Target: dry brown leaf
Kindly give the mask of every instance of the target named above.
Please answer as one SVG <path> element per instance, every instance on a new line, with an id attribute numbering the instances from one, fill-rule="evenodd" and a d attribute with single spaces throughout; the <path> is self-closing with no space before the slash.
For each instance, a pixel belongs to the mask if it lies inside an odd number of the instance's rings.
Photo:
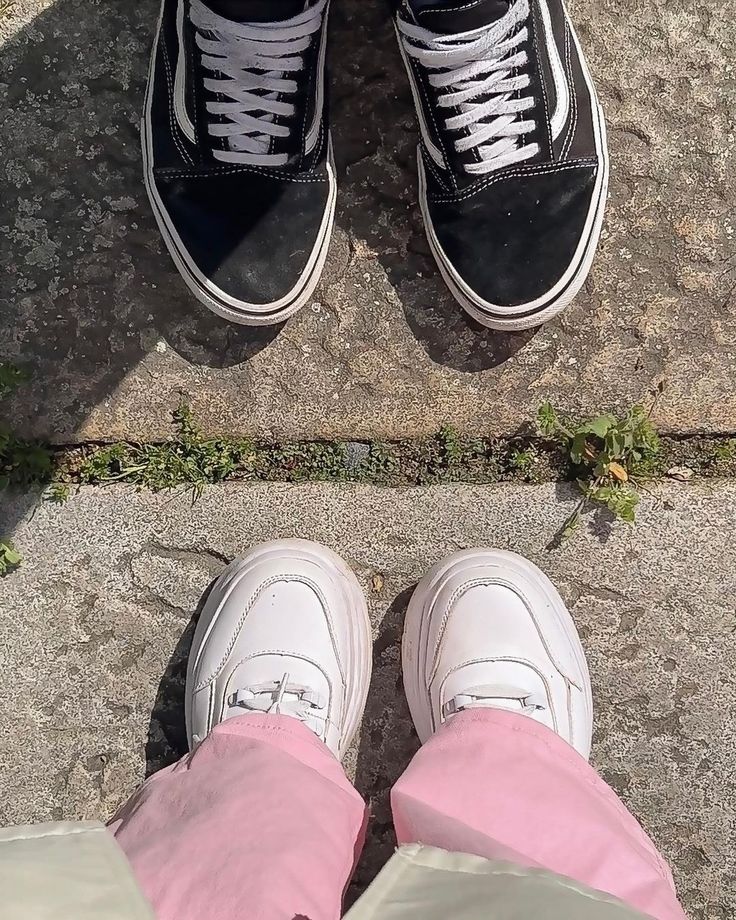
<path id="1" fill-rule="evenodd" d="M 382 574 L 377 572 L 372 577 L 372 588 L 375 593 L 379 593 L 382 591 L 385 582 Z"/>
<path id="2" fill-rule="evenodd" d="M 627 482 L 629 478 L 626 470 L 622 465 L 615 461 L 611 461 L 608 465 L 608 471 L 614 478 L 620 482 Z"/>

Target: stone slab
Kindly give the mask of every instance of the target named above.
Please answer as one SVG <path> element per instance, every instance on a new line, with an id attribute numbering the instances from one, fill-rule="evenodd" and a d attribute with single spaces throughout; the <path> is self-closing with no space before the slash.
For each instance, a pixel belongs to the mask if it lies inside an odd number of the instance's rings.
<path id="1" fill-rule="evenodd" d="M 321 540 L 345 555 L 369 597 L 375 637 L 375 668 L 366 719 L 347 766 L 374 811 L 369 845 L 358 872 L 358 888 L 375 873 L 393 846 L 387 791 L 417 747 L 400 684 L 399 647 L 403 615 L 412 588 L 430 565 L 455 549 L 486 544 L 515 549 L 539 563 L 558 585 L 581 631 L 591 667 L 596 713 L 593 761 L 643 823 L 673 865 L 682 898 L 693 920 L 731 920 L 736 908 L 736 782 L 732 765 L 736 741 L 736 552 L 733 539 L 736 485 L 713 482 L 662 485 L 646 495 L 636 527 L 590 519 L 572 541 L 551 553 L 543 548 L 572 506 L 570 489 L 552 486 L 443 486 L 405 491 L 336 485 L 227 485 L 208 488 L 196 505 L 187 496 L 153 495 L 122 487 L 81 489 L 63 508 L 45 504 L 32 511 L 22 498 L 4 510 L 20 521 L 14 538 L 27 561 L 0 585 L 0 693 L 4 722 L 0 740 L 0 823 L 110 816 L 143 777 L 184 751 L 183 688 L 186 656 L 200 595 L 229 559 L 257 541 L 295 535 Z"/>
<path id="2" fill-rule="evenodd" d="M 510 433 L 548 396 L 563 408 L 591 412 L 640 400 L 654 385 L 666 385 L 654 419 L 665 431 L 736 431 L 735 363 L 736 313 L 733 228 L 736 179 L 733 164 L 736 23 L 728 0 L 576 0 L 571 5 L 607 114 L 612 160 L 611 193 L 603 241 L 589 281 L 572 310 L 534 335 L 506 336 L 482 330 L 464 317 L 444 288 L 427 250 L 416 202 L 415 118 L 385 3 L 350 0 L 334 4 L 331 48 L 335 146 L 341 188 L 337 228 L 325 276 L 312 304 L 282 329 L 255 332 L 228 325 L 194 302 L 163 251 L 141 184 L 138 125 L 158 0 L 1 0 L 0 5 L 0 320 L 3 330 L 0 355 L 32 366 L 35 382 L 12 406 L 13 418 L 26 430 L 63 442 L 100 438 L 155 438 L 168 432 L 168 412 L 184 394 L 212 430 L 285 437 L 404 437 L 433 432 L 446 422 L 468 432 Z"/>

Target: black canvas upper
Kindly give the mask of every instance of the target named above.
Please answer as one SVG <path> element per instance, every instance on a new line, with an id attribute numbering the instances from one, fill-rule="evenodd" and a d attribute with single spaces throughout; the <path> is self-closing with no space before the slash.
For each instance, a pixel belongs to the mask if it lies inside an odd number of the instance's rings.
<path id="1" fill-rule="evenodd" d="M 468 31 L 487 25 L 497 20 L 509 10 L 509 0 L 476 0 L 470 3 L 438 2 L 421 2 L 421 0 L 414 0 L 410 4 L 410 8 L 418 24 L 442 34 L 450 34 Z"/>
<path id="2" fill-rule="evenodd" d="M 431 208 L 434 229 L 450 261 L 468 285 L 490 303 L 515 305 L 530 302 L 552 288 L 572 259 L 581 236 L 594 185 L 594 167 L 582 163 L 560 173 L 544 167 L 498 181 L 463 199 L 442 196 L 436 186 Z"/>
<path id="3" fill-rule="evenodd" d="M 319 236 L 330 193 L 328 170 L 329 140 L 326 103 L 322 111 L 316 145 L 307 151 L 305 139 L 315 116 L 320 46 L 326 23 L 310 39 L 303 70 L 288 75 L 298 83 L 298 92 L 287 96 L 296 109 L 294 117 L 273 116 L 275 121 L 293 126 L 289 137 L 271 139 L 269 153 L 286 153 L 289 161 L 279 166 L 222 162 L 213 153 L 228 150 L 228 138 L 211 136 L 208 125 L 228 118 L 207 112 L 207 103 L 219 97 L 205 87 L 204 81 L 217 75 L 203 65 L 195 28 L 189 18 L 190 0 L 185 0 L 182 46 L 177 23 L 178 0 L 163 0 L 161 29 L 156 43 L 150 86 L 150 121 L 143 128 L 152 148 L 148 182 L 155 185 L 152 199 L 160 224 L 171 224 L 174 232 L 166 244 L 183 252 L 200 273 L 229 296 L 246 304 L 267 304 L 288 296 L 303 274 Z M 297 15 L 304 9 L 303 0 L 209 0 L 209 9 L 234 21 L 267 23 Z M 195 131 L 194 138 L 187 137 L 174 103 L 176 70 L 180 54 L 186 62 L 185 107 Z"/>
<path id="4" fill-rule="evenodd" d="M 219 288 L 248 303 L 268 303 L 278 300 L 295 286 L 308 260 L 323 217 L 326 195 L 326 182 L 296 181 L 246 170 L 234 173 L 212 170 L 204 183 L 182 175 L 160 173 L 157 180 L 163 201 L 188 252 L 203 273 Z"/>
<path id="5" fill-rule="evenodd" d="M 215 12 L 230 20 L 244 22 L 267 22 L 291 17 L 297 15 L 304 7 L 304 0 L 211 0 L 207 5 Z"/>
<path id="6" fill-rule="evenodd" d="M 555 137 L 552 132 L 552 118 L 558 103 L 552 60 L 555 48 L 548 47 L 541 0 L 529 0 L 528 37 L 520 46 L 526 54 L 530 86 L 521 93 L 533 96 L 533 106 L 523 117 L 535 120 L 535 129 L 524 136 L 524 142 L 536 144 L 539 150 L 530 158 L 476 176 L 463 167 L 479 158 L 473 149 L 459 153 L 454 144 L 463 132 L 446 128 L 445 118 L 457 112 L 437 105 L 438 91 L 431 85 L 428 72 L 415 60 L 408 61 L 419 87 L 425 125 L 432 143 L 442 152 L 442 162 L 435 162 L 423 137 L 420 144 L 426 187 L 425 215 L 449 264 L 481 301 L 500 306 L 520 306 L 544 297 L 570 268 L 602 184 L 595 179 L 603 165 L 599 139 L 597 146 L 594 121 L 600 117 L 597 101 L 583 73 L 583 65 L 561 0 L 546 0 L 552 29 L 552 37 L 567 85 L 569 102 L 564 123 Z M 505 15 L 512 0 L 480 0 L 467 4 L 446 4 L 404 0 L 397 15 L 440 35 L 449 35 L 489 27 Z"/>

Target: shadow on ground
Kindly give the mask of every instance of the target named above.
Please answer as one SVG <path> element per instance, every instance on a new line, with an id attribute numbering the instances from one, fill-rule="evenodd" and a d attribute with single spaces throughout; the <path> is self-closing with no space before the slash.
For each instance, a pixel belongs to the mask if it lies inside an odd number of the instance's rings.
<path id="1" fill-rule="evenodd" d="M 217 578 L 208 585 L 195 612 L 178 642 L 161 679 L 151 715 L 145 752 L 146 765 L 145 776 L 149 776 L 161 769 L 174 763 L 188 752 L 188 745 L 185 720 L 185 692 L 188 661 L 196 625 Z"/>
<path id="2" fill-rule="evenodd" d="M 212 315 L 194 299 L 175 270 L 160 239 L 141 181 L 139 124 L 150 52 L 159 5 L 157 0 L 118 0 L 114 3 L 92 4 L 85 0 L 59 0 L 0 47 L 0 108 L 0 148 L 5 152 L 0 167 L 0 268 L 4 283 L 0 299 L 0 360 L 14 361 L 29 369 L 33 379 L 10 403 L 14 427 L 21 431 L 30 424 L 54 437 L 54 419 L 64 417 L 71 426 L 81 424 L 94 407 L 105 402 L 143 357 L 162 341 L 186 363 L 223 369 L 248 361 L 278 336 L 281 328 L 253 329 L 231 325 Z M 2 520 L 0 530 L 11 533 L 17 521 Z M 140 379 L 141 387 L 155 386 L 155 380 Z"/>
<path id="3" fill-rule="evenodd" d="M 359 897 L 392 855 L 396 844 L 390 805 L 390 790 L 419 747 L 403 689 L 400 659 L 400 647 L 406 609 L 415 585 L 401 592 L 386 611 L 373 647 L 373 671 L 358 753 L 355 786 L 368 803 L 370 814 L 366 843 L 346 898 L 348 907 Z"/>
<path id="4" fill-rule="evenodd" d="M 253 329 L 232 325 L 211 314 L 194 299 L 175 270 L 160 239 L 141 181 L 139 122 L 159 0 L 120 0 L 116 3 L 91 4 L 86 0 L 59 0 L 0 47 L 0 104 L 5 115 L 0 125 L 0 148 L 8 152 L 0 170 L 0 272 L 6 282 L 0 300 L 0 358 L 27 366 L 33 378 L 10 403 L 14 429 L 41 431 L 54 440 L 62 417 L 66 433 L 78 429 L 95 406 L 103 404 L 149 352 L 162 346 L 174 352 L 183 363 L 226 369 L 246 362 L 279 336 L 280 328 Z M 471 372 L 498 365 L 524 345 L 529 336 L 496 334 L 469 320 L 447 291 L 428 251 L 416 201 L 415 115 L 387 9 L 381 4 L 350 0 L 335 5 L 331 26 L 333 126 L 341 186 L 338 222 L 354 244 L 373 248 L 415 335 L 434 361 Z M 143 391 L 157 382 L 139 370 L 134 383 Z M 11 534 L 16 524 L 5 512 L 0 531 Z"/>

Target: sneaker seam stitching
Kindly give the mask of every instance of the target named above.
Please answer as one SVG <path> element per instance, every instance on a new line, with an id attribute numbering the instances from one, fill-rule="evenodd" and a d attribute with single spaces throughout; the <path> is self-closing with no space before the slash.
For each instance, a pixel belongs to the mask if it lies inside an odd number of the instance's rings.
<path id="1" fill-rule="evenodd" d="M 573 112 L 573 117 L 566 136 L 560 155 L 560 160 L 565 160 L 572 145 L 572 141 L 576 132 L 578 119 L 577 92 L 572 69 L 571 54 L 571 39 L 569 23 L 566 23 L 565 37 L 566 51 L 567 78 L 571 93 Z"/>
<path id="2" fill-rule="evenodd" d="M 182 142 L 177 132 L 178 127 L 175 118 L 173 104 L 173 84 L 169 57 L 164 36 L 162 36 L 161 45 L 166 75 L 168 90 L 168 107 L 170 127 L 173 140 L 182 157 L 192 166 L 194 166 L 194 162 Z"/>
<path id="3" fill-rule="evenodd" d="M 210 178 L 215 176 L 230 175 L 241 173 L 248 173 L 286 182 L 317 183 L 328 183 L 328 177 L 303 178 L 268 172 L 261 167 L 244 166 L 224 169 L 209 168 L 205 171 L 197 171 L 193 163 L 193 170 L 181 169 L 177 167 L 166 167 L 157 169 L 156 174 L 165 178 Z"/>
<path id="4" fill-rule="evenodd" d="M 596 172 L 598 168 L 598 160 L 589 160 L 582 161 L 569 161 L 563 165 L 553 164 L 542 164 L 527 168 L 508 172 L 485 181 L 480 185 L 465 193 L 451 196 L 432 196 L 432 200 L 436 202 L 453 202 L 465 200 L 484 190 L 494 184 L 509 178 L 514 178 L 552 173 L 573 169 L 591 168 Z"/>
<path id="5" fill-rule="evenodd" d="M 537 66 L 543 95 L 545 115 L 545 123 L 549 144 L 550 154 L 553 149 L 553 144 L 551 132 L 549 104 L 547 93 L 544 70 L 542 65 L 537 34 L 537 18 L 536 14 L 537 6 L 532 0 L 534 4 L 531 11 L 531 24 L 532 40 L 534 45 L 537 62 Z M 547 51 L 546 42 L 545 44 L 545 51 Z M 551 39 L 554 41 L 554 34 Z"/>

